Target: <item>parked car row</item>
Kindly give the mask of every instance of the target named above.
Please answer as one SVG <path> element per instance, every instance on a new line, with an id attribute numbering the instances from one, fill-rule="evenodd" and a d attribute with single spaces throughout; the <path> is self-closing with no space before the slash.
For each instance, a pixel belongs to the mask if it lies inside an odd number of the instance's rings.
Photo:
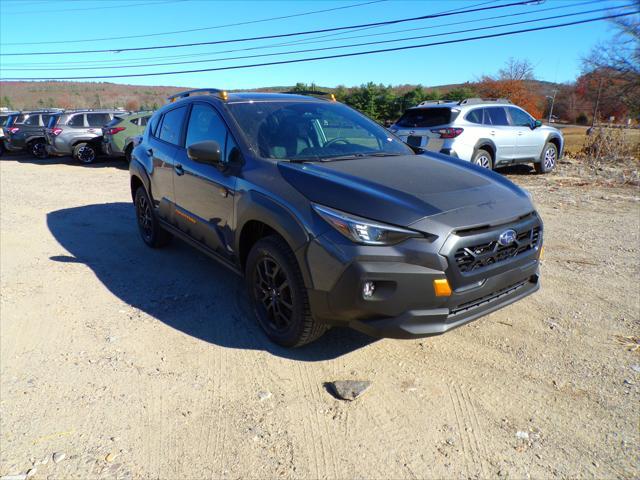
<path id="1" fill-rule="evenodd" d="M 112 157 L 124 157 L 129 160 L 132 147 L 132 139 L 142 133 L 152 112 L 130 112 L 114 109 L 82 109 L 74 110 L 48 109 L 35 111 L 17 112 L 4 112 L 0 118 L 0 131 L 2 148 L 14 152 L 25 151 L 37 158 L 43 159 L 51 155 L 58 156 L 71 156 L 80 163 L 92 163 L 102 154 Z"/>

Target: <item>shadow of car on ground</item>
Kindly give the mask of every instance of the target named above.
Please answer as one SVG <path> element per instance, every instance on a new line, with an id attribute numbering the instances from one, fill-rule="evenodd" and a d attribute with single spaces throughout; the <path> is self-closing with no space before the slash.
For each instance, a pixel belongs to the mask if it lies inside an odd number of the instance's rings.
<path id="1" fill-rule="evenodd" d="M 87 265 L 110 291 L 124 302 L 141 310 L 172 327 L 196 338 L 227 348 L 264 350 L 281 357 L 305 361 L 320 361 L 335 358 L 370 344 L 376 340 L 357 332 L 342 328 L 333 328 L 317 341 L 297 349 L 282 348 L 269 341 L 255 321 L 245 291 L 243 280 L 193 248 L 176 239 L 165 248 L 154 250 L 146 246 L 139 237 L 132 203 L 121 202 L 89 205 L 55 211 L 47 213 L 47 225 L 54 237 L 71 254 L 51 256 L 52 261 L 81 263 Z"/>
<path id="2" fill-rule="evenodd" d="M 44 165 L 66 165 L 85 168 L 115 168 L 123 170 L 128 170 L 128 163 L 122 158 L 99 156 L 92 164 L 84 164 L 77 161 L 72 156 L 65 156 L 61 157 L 51 156 L 45 159 L 38 159 L 27 153 L 17 152 L 5 152 L 0 157 L 0 161 L 12 161 L 25 164 Z"/>

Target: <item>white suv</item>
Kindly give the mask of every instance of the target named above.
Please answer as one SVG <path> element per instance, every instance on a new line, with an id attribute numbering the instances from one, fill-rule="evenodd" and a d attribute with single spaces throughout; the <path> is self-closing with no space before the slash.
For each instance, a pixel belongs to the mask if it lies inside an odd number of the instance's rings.
<path id="1" fill-rule="evenodd" d="M 459 101 L 427 101 L 407 110 L 403 116 L 389 129 L 409 145 L 457 157 L 490 169 L 495 167 L 523 163 L 533 163 L 538 174 L 552 171 L 563 152 L 564 140 L 560 131 L 552 127 L 543 125 L 524 110 L 512 104 L 507 100 L 491 100 L 475 98 Z"/>

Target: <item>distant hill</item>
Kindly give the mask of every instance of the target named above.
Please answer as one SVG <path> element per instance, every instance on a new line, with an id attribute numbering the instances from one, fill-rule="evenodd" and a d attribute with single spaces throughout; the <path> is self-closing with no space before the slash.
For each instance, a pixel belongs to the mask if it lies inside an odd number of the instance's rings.
<path id="1" fill-rule="evenodd" d="M 79 108 L 120 107 L 130 110 L 147 109 L 155 109 L 164 104 L 167 97 L 177 92 L 189 89 L 191 87 L 159 86 L 142 86 L 100 82 L 56 82 L 0 82 L 0 106 L 18 109 L 30 109 L 50 107 L 71 108 Z M 548 82 L 532 81 L 533 86 L 538 88 L 544 95 L 553 90 L 558 85 Z M 437 90 L 444 92 L 464 86 L 469 84 L 461 83 L 428 87 L 424 86 L 424 90 Z M 252 89 L 252 91 L 287 91 L 294 87 L 288 86 L 274 86 Z M 393 93 L 402 94 L 412 89 L 417 85 L 406 84 L 392 87 Z M 331 91 L 331 88 L 317 86 L 317 90 Z"/>

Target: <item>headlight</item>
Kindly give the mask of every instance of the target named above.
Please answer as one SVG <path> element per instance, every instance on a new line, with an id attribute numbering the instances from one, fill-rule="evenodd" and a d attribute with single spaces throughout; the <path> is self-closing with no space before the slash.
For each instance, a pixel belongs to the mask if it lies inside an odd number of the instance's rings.
<path id="1" fill-rule="evenodd" d="M 313 208 L 322 218 L 338 231 L 353 242 L 368 245 L 391 245 L 396 244 L 408 238 L 424 236 L 418 232 L 379 223 L 349 214 L 330 208 L 314 204 Z"/>

